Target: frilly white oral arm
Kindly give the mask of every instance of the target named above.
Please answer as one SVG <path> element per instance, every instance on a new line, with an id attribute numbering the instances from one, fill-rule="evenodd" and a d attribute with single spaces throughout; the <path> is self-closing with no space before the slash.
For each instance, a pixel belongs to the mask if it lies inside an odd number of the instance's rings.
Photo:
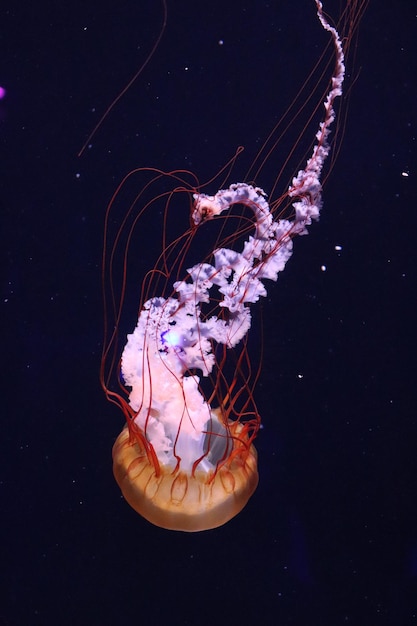
<path id="1" fill-rule="evenodd" d="M 323 28 L 330 32 L 334 42 L 337 62 L 331 86 L 325 102 L 325 115 L 316 136 L 317 142 L 305 168 L 298 173 L 288 191 L 288 195 L 296 200 L 293 204 L 295 215 L 293 219 L 275 221 L 262 189 L 243 183 L 234 184 L 214 195 L 194 194 L 194 210 L 192 216 L 195 226 L 217 216 L 235 204 L 243 204 L 254 212 L 254 234 L 247 239 L 241 252 L 225 248 L 214 250 L 214 264 L 200 263 L 187 270 L 188 279 L 174 283 L 175 296 L 169 298 L 155 297 L 146 302 L 140 314 L 135 331 L 129 336 L 122 357 L 121 369 L 125 385 L 132 388 L 129 398 L 130 405 L 137 413 L 135 420 L 153 447 L 160 461 L 173 467 L 180 458 L 182 469 L 190 469 L 197 459 L 205 457 L 204 463 L 211 465 L 205 444 L 204 433 L 216 431 L 222 435 L 222 424 L 212 425 L 217 418 L 199 391 L 199 374 L 206 377 L 211 373 L 215 362 L 212 346 L 213 341 L 231 347 L 236 346 L 248 332 L 251 324 L 249 305 L 267 294 L 263 279 L 277 280 L 278 273 L 283 270 L 292 253 L 292 237 L 305 234 L 311 222 L 318 219 L 321 207 L 321 175 L 324 162 L 329 153 L 329 130 L 334 118 L 333 100 L 341 94 L 345 68 L 341 42 L 337 32 L 324 18 L 321 2 L 316 0 L 317 12 Z M 202 319 L 200 304 L 210 302 L 210 290 L 214 284 L 223 298 L 218 305 L 229 312 L 224 319 L 215 315 Z"/>

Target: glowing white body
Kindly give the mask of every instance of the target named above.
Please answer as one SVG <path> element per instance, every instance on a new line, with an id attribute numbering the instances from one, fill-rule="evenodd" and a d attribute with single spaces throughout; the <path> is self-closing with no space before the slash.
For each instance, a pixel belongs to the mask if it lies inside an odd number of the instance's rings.
<path id="1" fill-rule="evenodd" d="M 292 253 L 292 237 L 305 234 L 311 222 L 318 219 L 321 206 L 321 171 L 329 150 L 329 127 L 334 119 L 333 102 L 341 93 L 344 74 L 343 52 L 338 34 L 323 17 L 321 3 L 317 0 L 318 15 L 323 27 L 332 34 L 337 56 L 337 63 L 331 89 L 325 102 L 325 116 L 317 134 L 317 142 L 305 169 L 300 171 L 293 181 L 288 193 L 297 200 L 293 204 L 295 215 L 293 220 L 274 220 L 263 190 L 243 183 L 234 184 L 212 196 L 195 193 L 193 218 L 195 225 L 215 217 L 237 203 L 246 205 L 254 212 L 254 234 L 248 238 L 241 252 L 223 248 L 214 251 L 214 265 L 200 263 L 187 270 L 188 279 L 174 283 L 175 297 L 166 298 L 156 297 L 146 302 L 140 314 L 135 331 L 129 337 L 122 356 L 121 370 L 126 386 L 131 388 L 129 402 L 136 414 L 135 421 L 152 445 L 161 464 L 176 467 L 179 461 L 183 470 L 189 472 L 200 458 L 199 469 L 209 471 L 215 468 L 216 460 L 212 461 L 206 445 L 206 433 L 224 429 L 198 389 L 199 376 L 209 376 L 214 366 L 213 344 L 223 344 L 230 348 L 237 345 L 247 333 L 251 324 L 249 305 L 266 295 L 265 279 L 276 280 Z M 228 309 L 227 321 L 214 316 L 201 319 L 200 303 L 209 303 L 209 291 L 214 284 L 223 297 L 218 306 Z"/>

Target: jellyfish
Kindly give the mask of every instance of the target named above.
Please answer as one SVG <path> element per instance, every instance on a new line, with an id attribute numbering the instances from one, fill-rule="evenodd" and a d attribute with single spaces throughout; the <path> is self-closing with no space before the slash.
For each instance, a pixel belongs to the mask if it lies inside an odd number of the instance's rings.
<path id="1" fill-rule="evenodd" d="M 110 279 L 110 296 L 105 297 L 113 316 L 112 329 L 106 330 L 100 380 L 108 398 L 122 409 L 127 423 L 113 445 L 113 473 L 124 497 L 133 509 L 150 522 L 162 528 L 191 532 L 216 528 L 226 523 L 243 509 L 258 485 L 257 454 L 254 444 L 261 423 L 253 392 L 261 369 L 252 365 L 248 348 L 253 306 L 267 294 L 267 284 L 276 281 L 292 254 L 294 236 L 307 234 L 310 224 L 319 218 L 322 201 L 322 170 L 330 151 L 330 130 L 335 118 L 334 102 L 342 93 L 345 70 L 342 38 L 325 16 L 321 1 L 315 0 L 319 22 L 329 34 L 334 47 L 336 63 L 324 103 L 324 112 L 309 159 L 293 180 L 282 197 L 287 201 L 287 212 L 277 215 L 278 203 L 269 203 L 266 192 L 252 183 L 240 182 L 230 184 L 211 195 L 203 192 L 195 177 L 181 170 L 166 172 L 153 168 L 142 168 L 126 176 L 117 189 L 107 209 L 103 263 L 103 278 L 112 273 L 116 251 L 125 235 L 122 278 L 117 296 L 114 280 Z M 173 201 L 185 197 L 189 204 L 190 226 L 168 241 L 165 227 L 161 253 L 154 268 L 145 275 L 136 326 L 128 336 L 120 358 L 118 352 L 123 300 L 128 287 L 127 270 L 132 233 L 146 212 L 152 212 L 156 201 L 163 204 L 163 222 L 166 227 Z M 111 244 L 107 234 L 114 202 L 134 175 L 143 174 L 146 180 L 122 221 Z M 211 251 L 201 259 L 195 259 L 201 248 L 200 234 L 204 241 L 213 240 Z M 356 25 L 364 2 L 354 6 L 349 15 L 350 26 Z M 117 390 L 111 388 L 110 379 L 115 369 L 119 372 Z"/>

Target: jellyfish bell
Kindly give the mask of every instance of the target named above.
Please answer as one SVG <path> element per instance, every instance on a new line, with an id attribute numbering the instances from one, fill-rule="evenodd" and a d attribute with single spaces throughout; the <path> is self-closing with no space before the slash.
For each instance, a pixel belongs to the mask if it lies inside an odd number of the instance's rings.
<path id="1" fill-rule="evenodd" d="M 191 173 L 182 171 L 165 172 L 151 168 L 142 168 L 128 174 L 115 192 L 106 213 L 103 265 L 103 290 L 105 297 L 105 336 L 101 369 L 101 382 L 108 399 L 122 409 L 127 423 L 113 446 L 114 475 L 127 502 L 147 520 L 158 526 L 172 530 L 197 531 L 218 527 L 239 513 L 258 485 L 257 454 L 253 443 L 260 426 L 260 417 L 254 397 L 254 388 L 260 373 L 260 363 L 253 367 L 248 348 L 248 334 L 252 322 L 251 307 L 267 294 L 267 281 L 276 281 L 292 254 L 294 236 L 306 234 L 311 223 L 319 218 L 321 206 L 322 170 L 330 151 L 330 129 L 335 118 L 334 101 L 341 95 L 345 71 L 342 38 L 324 15 L 321 2 L 316 0 L 317 13 L 322 26 L 330 35 L 335 51 L 336 63 L 324 103 L 324 112 L 310 157 L 278 201 L 270 202 L 262 189 L 246 182 L 233 183 L 210 195 Z M 145 275 L 136 327 L 129 333 L 124 348 L 120 345 L 126 294 L 130 289 L 128 270 L 137 228 L 149 216 L 152 223 L 157 215 L 162 221 L 162 249 L 152 269 Z M 116 202 L 132 181 L 136 181 L 138 176 L 143 182 L 113 233 Z M 352 33 L 364 8 L 364 2 L 352 2 L 349 7 L 346 31 Z M 191 224 L 184 228 L 178 225 L 178 199 L 188 202 Z M 214 240 L 210 241 L 210 225 L 219 226 Z M 115 369 L 118 373 L 119 387 L 115 389 L 113 383 Z M 121 280 L 117 281 L 117 258 L 121 264 Z M 262 149 L 269 156 L 276 143 L 272 148 L 266 144 Z M 288 214 L 277 212 L 283 203 Z M 201 255 L 201 250 L 208 246 L 208 253 Z M 350 35 L 345 40 L 345 48 L 351 40 Z"/>
<path id="2" fill-rule="evenodd" d="M 183 469 L 177 471 L 170 465 L 160 466 L 158 472 L 154 462 L 150 461 L 144 446 L 139 439 L 135 438 L 132 443 L 131 436 L 126 426 L 113 446 L 113 468 L 115 477 L 127 502 L 141 515 L 151 523 L 170 530 L 194 531 L 205 530 L 221 526 L 241 511 L 258 485 L 257 456 L 254 445 L 249 445 L 243 450 L 238 450 L 245 442 L 240 431 L 243 427 L 238 423 L 232 421 L 226 429 L 219 409 L 213 409 L 207 428 L 214 429 L 202 432 L 195 431 L 190 439 L 194 444 L 199 434 L 203 447 L 203 452 L 197 440 L 197 450 L 205 459 L 194 470 L 185 464 Z M 228 449 L 227 460 L 217 469 L 216 444 L 211 443 L 213 439 L 223 440 L 220 445 L 220 459 Z M 190 452 L 194 448 L 191 443 Z"/>

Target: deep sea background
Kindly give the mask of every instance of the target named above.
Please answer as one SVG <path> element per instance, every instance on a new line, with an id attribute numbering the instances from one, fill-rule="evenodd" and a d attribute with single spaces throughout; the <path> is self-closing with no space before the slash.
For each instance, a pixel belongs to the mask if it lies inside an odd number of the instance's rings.
<path id="1" fill-rule="evenodd" d="M 173 533 L 150 525 L 126 505 L 112 476 L 111 447 L 123 424 L 123 415 L 105 400 L 98 379 L 102 341 L 101 252 L 105 208 L 119 180 L 134 167 L 188 168 L 207 181 L 242 144 L 247 148 L 242 163 L 250 159 L 296 93 L 328 39 L 316 21 L 313 1 L 214 0 L 209 3 L 168 0 L 168 27 L 151 62 L 107 118 L 81 157 L 76 156 L 102 113 L 142 63 L 159 32 L 163 6 L 152 0 L 36 3 L 3 2 L 0 12 L 0 84 L 8 91 L 0 104 L 1 175 L 0 180 L 2 299 L 0 526 L 0 626 L 232 625 L 360 626 L 417 624 L 417 432 L 415 342 L 417 122 L 416 51 L 417 5 L 409 0 L 371 0 L 361 24 L 343 142 L 325 188 L 323 215 L 308 236 L 295 241 L 295 254 L 261 306 L 264 329 L 264 369 L 255 392 L 264 423 L 258 439 L 260 485 L 243 512 L 222 528 L 198 534 Z M 271 161 L 259 184 L 268 190 L 282 163 Z M 144 264 L 161 240 L 156 236 L 137 251 Z M 302 129 L 295 120 L 293 134 L 280 147 L 284 160 Z M 338 15 L 338 1 L 325 2 L 329 15 Z M 316 130 L 308 127 L 306 149 Z"/>

